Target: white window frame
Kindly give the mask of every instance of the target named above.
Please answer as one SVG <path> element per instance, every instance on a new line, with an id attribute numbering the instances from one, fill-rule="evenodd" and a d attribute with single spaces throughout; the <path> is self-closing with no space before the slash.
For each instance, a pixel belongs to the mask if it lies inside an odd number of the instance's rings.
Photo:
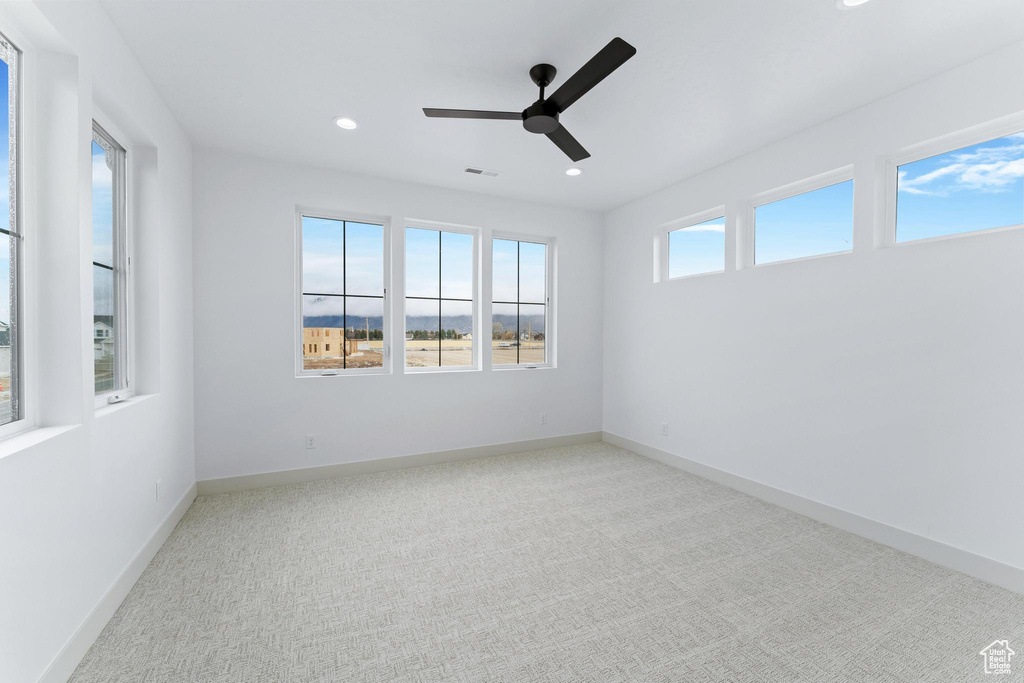
<path id="1" fill-rule="evenodd" d="M 295 295 L 295 304 L 293 348 L 296 378 L 331 377 L 390 374 L 392 361 L 391 342 L 392 327 L 391 322 L 391 222 L 389 217 L 299 206 L 295 210 L 295 275 L 293 284 Z M 383 232 L 382 246 L 383 276 L 382 320 L 383 328 L 383 362 L 380 368 L 351 368 L 327 370 L 305 370 L 303 364 L 303 267 L 302 218 L 304 217 L 378 225 L 382 226 Z"/>
<path id="2" fill-rule="evenodd" d="M 489 334 L 493 317 L 493 240 L 504 240 L 535 243 L 546 245 L 545 254 L 546 258 L 545 269 L 545 363 L 537 363 L 493 364 L 492 344 L 488 344 L 488 360 L 492 370 L 546 369 L 556 367 L 556 327 L 555 316 L 556 312 L 555 281 L 556 257 L 556 238 L 514 232 L 494 231 L 488 241 L 487 272 L 491 282 L 487 290 L 490 294 L 487 304 L 487 319 L 485 326 L 482 321 L 482 327 Z M 487 338 L 488 342 L 494 341 Z"/>
<path id="3" fill-rule="evenodd" d="M 485 341 L 482 337 L 480 282 L 480 269 L 481 229 L 477 227 L 424 220 L 410 219 L 404 222 L 404 228 L 410 228 L 471 235 L 473 239 L 473 279 L 472 288 L 473 340 L 472 365 L 464 366 L 411 367 L 405 366 L 405 347 L 407 330 L 407 285 L 405 275 L 407 275 L 407 256 L 405 247 L 405 229 L 402 234 L 403 246 L 403 293 L 401 299 L 402 340 L 401 365 L 405 374 L 427 374 L 441 372 L 469 372 L 481 370 L 482 349 L 478 340 Z"/>
<path id="4" fill-rule="evenodd" d="M 856 182 L 853 163 L 840 168 L 819 174 L 754 195 L 744 205 L 742 212 L 744 219 L 746 239 L 739 240 L 738 248 L 740 248 L 742 268 L 759 268 L 810 260 L 847 255 L 853 253 L 854 223 L 856 213 Z M 761 263 L 756 263 L 756 208 L 848 181 L 853 181 L 854 206 L 851 222 L 850 249 Z"/>
<path id="5" fill-rule="evenodd" d="M 131 231 L 129 221 L 132 187 L 129 159 L 130 145 L 120 142 L 128 139 L 100 112 L 94 111 L 91 127 L 90 152 L 91 159 L 91 143 L 98 137 L 121 152 L 116 156 L 117 164 L 112 175 L 113 231 L 114 291 L 116 311 L 113 336 L 117 350 L 115 357 L 115 387 L 111 390 L 95 396 L 95 405 L 97 409 L 107 406 L 115 396 L 117 402 L 134 396 L 133 380 L 134 336 L 131 332 L 133 323 L 133 277 L 131 272 L 132 250 Z M 90 259 L 90 276 L 94 264 Z M 90 222 L 90 236 L 93 227 Z M 93 342 L 90 334 L 90 348 Z"/>
<path id="6" fill-rule="evenodd" d="M 31 352 L 32 331 L 25 326 L 29 311 L 28 300 L 32 293 L 25 293 L 26 273 L 28 262 L 25 244 L 25 180 L 29 175 L 25 173 L 23 152 L 27 141 L 24 126 L 25 118 L 24 53 L 9 36 L 6 26 L 4 33 L 0 33 L 0 52 L 9 69 L 9 124 L 13 130 L 14 143 L 11 147 L 9 162 L 14 191 L 9 194 L 10 210 L 14 217 L 13 240 L 9 242 L 12 249 L 11 268 L 12 303 L 9 321 L 12 375 L 11 381 L 12 421 L 0 426 L 0 439 L 24 432 L 34 427 L 34 416 L 30 399 L 35 393 L 27 373 L 26 355 Z M 8 229 L 11 222 L 8 215 Z"/>
<path id="7" fill-rule="evenodd" d="M 710 220 L 721 218 L 724 223 L 724 230 L 728 231 L 728 221 L 726 215 L 726 207 L 722 205 L 717 207 L 674 220 L 661 226 L 659 237 L 664 240 L 664 248 L 659 256 L 659 265 L 660 271 L 659 282 L 664 282 L 682 280 L 720 274 L 725 272 L 725 265 L 727 258 L 725 247 L 725 236 L 723 232 L 723 269 L 679 276 L 670 277 L 671 233 L 690 228 Z"/>
<path id="8" fill-rule="evenodd" d="M 1024 114 L 1014 114 L 922 142 L 902 149 L 881 159 L 884 172 L 882 183 L 884 194 L 882 201 L 884 213 L 882 224 L 881 247 L 914 245 L 978 235 L 1021 229 L 1024 223 L 955 233 L 911 240 L 897 241 L 897 210 L 898 188 L 897 181 L 898 167 L 934 156 L 956 151 L 962 148 L 1000 138 L 1016 133 L 1024 132 Z"/>

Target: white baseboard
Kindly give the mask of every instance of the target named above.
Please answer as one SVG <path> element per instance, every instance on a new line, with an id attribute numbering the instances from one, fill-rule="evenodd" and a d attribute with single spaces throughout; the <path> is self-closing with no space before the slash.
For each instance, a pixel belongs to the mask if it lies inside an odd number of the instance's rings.
<path id="1" fill-rule="evenodd" d="M 457 461 L 525 451 L 602 441 L 602 432 L 583 433 L 442 451 L 314 467 L 203 480 L 197 482 L 199 496 L 298 483 Z"/>
<path id="2" fill-rule="evenodd" d="M 1018 593 L 1024 594 L 1024 570 L 935 540 L 752 480 L 604 431 L 603 440 L 611 444 L 667 464 L 830 525 Z"/>
<path id="3" fill-rule="evenodd" d="M 72 636 L 39 679 L 40 683 L 64 683 L 69 678 L 151 561 L 193 502 L 197 496 L 197 488 L 194 483 L 179 500 L 118 577 Z"/>

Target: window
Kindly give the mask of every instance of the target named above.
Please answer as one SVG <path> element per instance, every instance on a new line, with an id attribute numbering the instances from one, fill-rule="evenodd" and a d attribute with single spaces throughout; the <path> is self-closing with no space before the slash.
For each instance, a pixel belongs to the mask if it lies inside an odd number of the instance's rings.
<path id="1" fill-rule="evenodd" d="M 5 237 L 6 249 L 0 252 L 0 425 L 12 423 L 24 418 L 22 402 L 23 390 L 22 385 L 20 343 L 22 337 L 20 300 L 22 237 L 18 200 L 19 194 L 19 118 L 20 106 L 18 84 L 20 52 L 0 34 L 0 98 L 0 130 L 7 141 L 7 149 L 0 163 L 0 182 L 9 191 L 0 195 L 0 204 L 4 205 L 2 213 L 7 216 L 5 225 L 0 226 L 0 231 Z"/>
<path id="2" fill-rule="evenodd" d="M 546 341 L 549 303 L 548 292 L 548 245 L 543 243 L 494 238 L 492 254 L 492 361 L 494 365 L 534 365 L 547 363 Z"/>
<path id="3" fill-rule="evenodd" d="M 383 224 L 345 220 L 336 218 L 301 215 L 301 295 L 302 337 L 298 346 L 313 349 L 302 354 L 300 367 L 302 372 L 319 373 L 341 370 L 382 369 L 384 365 L 385 345 L 384 303 L 385 299 L 384 243 L 385 229 Z M 342 341 L 333 347 L 311 341 L 329 335 L 333 330 Z"/>
<path id="4" fill-rule="evenodd" d="M 901 242 L 994 228 L 1024 224 L 1024 131 L 899 165 L 897 171 L 896 240 Z"/>
<path id="5" fill-rule="evenodd" d="M 93 241 L 92 252 L 94 323 L 93 347 L 95 395 L 100 395 L 128 388 L 126 323 L 127 307 L 126 295 L 127 291 L 126 206 L 126 151 L 100 126 L 94 122 L 92 141 L 92 195 Z"/>
<path id="6" fill-rule="evenodd" d="M 724 238 L 725 220 L 722 215 L 705 221 L 670 231 L 668 245 L 668 278 L 673 278 L 724 271 L 725 255 L 725 242 Z"/>
<path id="7" fill-rule="evenodd" d="M 409 368 L 432 367 L 471 367 L 475 365 L 473 349 L 475 275 L 475 236 L 469 233 L 407 226 L 406 233 L 405 365 Z"/>
<path id="8" fill-rule="evenodd" d="M 852 250 L 853 220 L 853 180 L 847 180 L 776 200 L 756 206 L 754 220 L 755 231 L 754 262 L 758 264 L 781 261 Z"/>

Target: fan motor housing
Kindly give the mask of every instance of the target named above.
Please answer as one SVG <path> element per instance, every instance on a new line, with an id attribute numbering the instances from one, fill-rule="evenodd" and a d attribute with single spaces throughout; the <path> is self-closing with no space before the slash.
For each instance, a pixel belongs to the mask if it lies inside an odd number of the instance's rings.
<path id="1" fill-rule="evenodd" d="M 550 104 L 544 100 L 539 100 L 523 111 L 523 125 L 526 130 L 532 133 L 541 134 L 546 134 L 554 131 L 559 128 L 559 113 L 554 105 Z"/>

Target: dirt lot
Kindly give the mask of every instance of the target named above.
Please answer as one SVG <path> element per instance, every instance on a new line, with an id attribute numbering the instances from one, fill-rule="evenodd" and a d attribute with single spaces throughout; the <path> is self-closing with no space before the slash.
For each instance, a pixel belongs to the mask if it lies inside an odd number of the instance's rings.
<path id="1" fill-rule="evenodd" d="M 545 363 L 545 350 L 542 343 L 533 342 L 518 348 L 519 353 L 517 362 L 517 346 L 501 347 L 498 342 L 493 342 L 491 350 L 492 354 L 492 364 Z M 437 341 L 406 341 L 405 364 L 408 367 L 438 367 L 438 352 Z M 442 340 L 440 366 L 470 366 L 473 362 L 471 344 L 463 340 Z M 383 367 L 382 341 L 371 341 L 369 350 L 348 357 L 347 368 Z M 305 358 L 304 366 L 306 370 L 343 369 L 342 358 Z"/>
<path id="2" fill-rule="evenodd" d="M 347 358 L 347 369 L 357 368 L 378 367 L 383 367 L 383 357 L 380 351 L 362 351 L 360 355 L 352 355 Z M 304 368 L 308 370 L 313 370 L 336 369 L 340 370 L 344 367 L 342 358 L 339 357 L 333 358 L 304 358 Z"/>

